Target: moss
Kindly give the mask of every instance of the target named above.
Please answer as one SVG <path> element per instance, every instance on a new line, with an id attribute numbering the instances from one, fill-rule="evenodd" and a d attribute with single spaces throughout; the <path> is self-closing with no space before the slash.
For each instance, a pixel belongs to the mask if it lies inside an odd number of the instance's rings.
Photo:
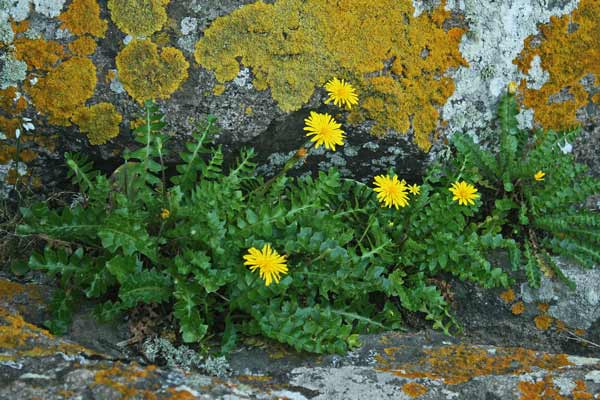
<path id="1" fill-rule="evenodd" d="M 111 18 L 121 31 L 134 37 L 148 37 L 161 29 L 167 20 L 166 7 L 170 0 L 108 0 L 108 7 L 111 13 Z"/>
<path id="2" fill-rule="evenodd" d="M 416 398 L 421 396 L 428 392 L 428 388 L 425 386 L 421 384 L 414 382 L 410 382 L 405 384 L 402 386 L 402 391 L 406 394 L 412 398 Z"/>
<path id="3" fill-rule="evenodd" d="M 431 134 L 438 124 L 439 114 L 437 110 L 454 91 L 454 83 L 442 75 L 450 68 L 466 65 L 457 48 L 463 31 L 456 29 L 446 32 L 441 25 L 449 15 L 443 4 L 430 14 L 424 13 L 415 18 L 411 2 L 391 0 L 345 0 L 336 2 L 323 0 L 280 0 L 272 4 L 258 2 L 244 6 L 226 16 L 216 19 L 196 44 L 195 58 L 198 63 L 214 72 L 218 81 L 222 83 L 236 78 L 241 64 L 253 69 L 255 87 L 259 90 L 271 89 L 271 94 L 283 111 L 296 111 L 309 100 L 316 87 L 320 87 L 334 75 L 353 81 L 359 92 L 362 104 L 350 115 L 353 123 L 373 118 L 377 123 L 375 132 L 384 132 L 390 128 L 400 132 L 414 131 L 416 143 L 426 151 L 431 145 Z"/>
<path id="4" fill-rule="evenodd" d="M 29 69 L 49 70 L 55 66 L 57 62 L 64 58 L 65 54 L 64 53 L 63 46 L 59 42 L 42 39 L 34 39 L 20 38 L 15 40 L 14 45 L 16 50 L 15 55 L 16 58 L 27 63 Z"/>
<path id="5" fill-rule="evenodd" d="M 107 21 L 100 18 L 100 9 L 96 1 L 97 0 L 74 0 L 70 5 L 67 10 L 59 16 L 59 20 L 62 21 L 61 29 L 67 29 L 75 35 L 80 35 L 89 34 L 99 38 L 104 37 L 107 29 Z"/>
<path id="6" fill-rule="evenodd" d="M 35 86 L 31 86 L 27 88 L 38 111 L 48 114 L 50 123 L 67 126 L 71 124 L 69 120 L 78 109 L 83 107 L 86 100 L 93 95 L 96 84 L 96 68 L 89 58 L 75 57 L 62 63 L 57 67 L 49 72 L 45 77 L 41 78 Z"/>
<path id="7" fill-rule="evenodd" d="M 189 64 L 180 50 L 171 47 L 161 48 L 160 54 L 157 46 L 149 40 L 138 41 L 134 40 L 125 47 L 116 57 L 116 64 L 119 78 L 128 94 L 142 104 L 147 99 L 167 98 L 178 89 L 181 84 L 188 76 L 187 72 Z"/>
<path id="8" fill-rule="evenodd" d="M 398 376 L 415 379 L 420 378 L 427 378 L 442 381 L 447 384 L 461 384 L 479 376 L 511 374 L 518 375 L 529 372 L 534 368 L 539 368 L 549 370 L 555 370 L 571 364 L 565 354 L 541 354 L 529 349 L 519 348 L 494 348 L 495 352 L 490 352 L 485 348 L 461 344 L 423 350 L 426 356 L 414 363 L 401 363 L 397 366 L 394 362 L 394 355 L 379 356 L 378 360 L 383 371 L 388 371 Z"/>
<path id="9" fill-rule="evenodd" d="M 77 110 L 73 116 L 72 120 L 79 128 L 82 133 L 86 133 L 91 144 L 96 145 L 102 144 L 119 135 L 119 125 L 122 120 L 121 114 L 117 112 L 114 105 L 106 102 Z"/>
<path id="10" fill-rule="evenodd" d="M 81 56 L 85 56 L 90 55 L 94 53 L 97 45 L 94 39 L 88 36 L 83 36 L 68 44 L 69 49 L 73 54 Z"/>
<path id="11" fill-rule="evenodd" d="M 541 66 L 549 75 L 549 80 L 538 90 L 527 88 L 523 79 L 520 88 L 523 94 L 523 104 L 533 109 L 536 122 L 548 129 L 565 129 L 577 124 L 576 111 L 587 104 L 590 97 L 580 80 L 590 73 L 595 75 L 597 81 L 600 80 L 600 64 L 597 59 L 600 52 L 600 3 L 596 0 L 581 0 L 578 7 L 572 14 L 561 17 L 552 17 L 549 23 L 541 26 L 540 30 L 543 37 L 541 43 L 533 36 L 526 39 L 524 49 L 514 62 L 523 72 L 528 73 L 533 59 L 538 55 L 541 59 Z M 558 102 L 553 99 L 563 91 L 568 99 Z"/>

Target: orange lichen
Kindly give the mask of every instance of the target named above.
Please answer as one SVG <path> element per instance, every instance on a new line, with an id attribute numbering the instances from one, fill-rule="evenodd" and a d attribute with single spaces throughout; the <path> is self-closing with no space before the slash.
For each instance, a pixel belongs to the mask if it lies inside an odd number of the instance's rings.
<path id="1" fill-rule="evenodd" d="M 559 17 L 551 17 L 550 22 L 539 27 L 543 38 L 541 43 L 532 36 L 526 39 L 524 49 L 514 62 L 523 72 L 528 73 L 534 58 L 540 56 L 541 66 L 549 75 L 549 79 L 539 90 L 527 88 L 523 79 L 520 87 L 523 97 L 523 104 L 535 110 L 535 120 L 545 128 L 552 129 L 564 129 L 577 125 L 576 111 L 588 103 L 589 96 L 580 81 L 588 74 L 594 74 L 597 82 L 600 78 L 600 64 L 597 59 L 600 52 L 600 3 L 596 0 L 582 0 L 572 14 Z M 560 102 L 554 100 L 562 92 L 566 99 Z"/>
<path id="2" fill-rule="evenodd" d="M 6 89 L 0 89 L 0 110 L 7 111 L 5 112 L 10 112 L 14 106 L 17 88 L 13 86 L 11 86 Z"/>
<path id="3" fill-rule="evenodd" d="M 88 36 L 83 36 L 68 44 L 69 49 L 73 54 L 81 56 L 85 56 L 90 55 L 94 53 L 97 45 L 94 39 Z"/>
<path id="4" fill-rule="evenodd" d="M 161 29 L 167 20 L 166 7 L 170 0 L 108 0 L 108 7 L 111 13 L 111 18 L 120 30 L 134 37 L 148 37 Z"/>
<path id="5" fill-rule="evenodd" d="M 15 159 L 16 151 L 16 147 L 12 145 L 9 145 L 3 142 L 0 142 L 0 164 L 7 164 L 11 161 Z"/>
<path id="6" fill-rule="evenodd" d="M 106 83 L 109 83 L 117 77 L 117 75 L 116 70 L 111 69 L 106 73 L 105 80 Z"/>
<path id="7" fill-rule="evenodd" d="M 48 114 L 50 123 L 67 126 L 70 125 L 70 118 L 76 110 L 83 107 L 86 100 L 93 95 L 96 84 L 96 69 L 92 61 L 87 58 L 79 57 L 75 57 L 62 63 L 57 67 L 49 72 L 45 77 L 41 78 L 35 86 L 30 86 L 28 90 L 35 105 L 38 111 L 43 112 Z"/>
<path id="8" fill-rule="evenodd" d="M 7 118 L 0 116 L 0 132 L 1 132 L 8 138 L 15 138 L 15 132 L 18 127 L 19 127 L 20 123 L 19 119 L 15 118 Z"/>
<path id="9" fill-rule="evenodd" d="M 117 112 L 115 106 L 109 103 L 104 102 L 92 106 L 80 109 L 74 113 L 72 120 L 79 128 L 82 133 L 86 133 L 91 144 L 96 145 L 105 143 L 119 134 L 119 125 L 122 120 L 121 114 Z"/>
<path id="10" fill-rule="evenodd" d="M 180 50 L 170 47 L 161 48 L 160 54 L 157 46 L 149 40 L 138 41 L 134 40 L 125 47 L 116 57 L 116 64 L 119 78 L 129 95 L 142 104 L 147 99 L 167 98 L 178 89 L 180 85 L 188 76 L 187 72 L 189 64 Z"/>
<path id="11" fill-rule="evenodd" d="M 398 376 L 415 379 L 420 378 L 426 378 L 440 380 L 447 384 L 460 384 L 479 376 L 510 374 L 520 374 L 529 372 L 535 367 L 548 370 L 552 370 L 571 365 L 566 355 L 562 354 L 541 354 L 529 349 L 519 348 L 496 348 L 491 351 L 481 347 L 459 344 L 424 350 L 425 356 L 416 362 L 407 364 L 403 363 L 396 365 L 393 359 L 387 359 L 383 356 L 379 359 L 384 371 L 388 371 Z"/>
<path id="12" fill-rule="evenodd" d="M 100 9 L 96 1 L 97 0 L 74 0 L 69 6 L 67 10 L 58 17 L 60 21 L 62 21 L 61 29 L 67 29 L 76 35 L 80 35 L 89 34 L 99 38 L 104 37 L 108 26 L 107 21 L 100 18 Z"/>
<path id="13" fill-rule="evenodd" d="M 10 360 L 22 357 L 39 357 L 51 355 L 61 352 L 65 354 L 75 354 L 83 352 L 92 354 L 89 350 L 74 344 L 59 341 L 55 338 L 47 331 L 25 321 L 20 315 L 9 312 L 0 307 L 0 360 Z"/>
<path id="14" fill-rule="evenodd" d="M 582 380 L 577 380 L 576 382 L 576 386 L 572 393 L 573 397 L 574 400 L 584 400 L 593 399 L 594 397 L 592 394 L 587 391 L 587 387 L 586 383 Z"/>
<path id="15" fill-rule="evenodd" d="M 37 156 L 35 152 L 30 149 L 24 149 L 19 152 L 19 160 L 23 162 L 28 163 L 34 160 Z"/>
<path id="16" fill-rule="evenodd" d="M 402 386 L 402 391 L 409 396 L 413 398 L 419 397 L 423 395 L 428 392 L 428 388 L 425 386 L 421 384 L 414 382 L 410 382 L 405 384 Z"/>
<path id="17" fill-rule="evenodd" d="M 173 388 L 168 388 L 167 391 L 170 395 L 166 400 L 192 400 L 196 399 L 196 397 L 186 390 L 177 390 Z"/>
<path id="18" fill-rule="evenodd" d="M 521 315 L 525 310 L 525 306 L 523 302 L 521 301 L 519 301 L 512 306 L 511 309 L 512 314 L 517 315 Z"/>
<path id="19" fill-rule="evenodd" d="M 55 41 L 40 39 L 35 39 L 19 38 L 14 41 L 15 51 L 15 57 L 18 59 L 27 63 L 29 69 L 49 70 L 60 60 L 64 57 L 64 50 L 62 45 Z"/>
<path id="20" fill-rule="evenodd" d="M 550 316 L 546 315 L 539 315 L 534 318 L 534 322 L 536 326 L 536 328 L 543 331 L 547 330 L 551 327 L 553 320 Z"/>
<path id="21" fill-rule="evenodd" d="M 119 392 L 122 400 L 126 400 L 134 398 L 143 398 L 147 400 L 157 400 L 156 394 L 151 391 L 137 389 L 135 383 L 141 379 L 146 378 L 156 369 L 153 365 L 146 368 L 141 368 L 135 363 L 124 366 L 120 363 L 116 363 L 111 368 L 97 371 L 92 385 L 101 385 L 109 387 Z"/>
<path id="22" fill-rule="evenodd" d="M 351 121 L 356 122 L 371 119 L 377 122 L 374 133 L 384 133 L 388 128 L 401 132 L 414 131 L 416 143 L 426 151 L 431 145 L 431 135 L 439 123 L 439 109 L 454 91 L 454 82 L 443 76 L 446 71 L 466 64 L 459 51 L 458 47 L 463 31 L 459 29 L 444 30 L 441 25 L 450 15 L 443 4 L 432 12 L 415 16 L 411 2 L 391 0 L 345 0 L 339 1 L 315 0 L 279 0 L 272 4 L 257 2 L 243 6 L 230 14 L 215 20 L 196 45 L 195 58 L 199 64 L 213 71 L 220 83 L 233 80 L 239 72 L 240 62 L 253 70 L 255 87 L 259 90 L 270 88 L 272 96 L 284 111 L 296 111 L 309 100 L 315 89 L 335 76 L 351 81 L 360 94 L 360 104 L 351 114 Z"/>
<path id="23" fill-rule="evenodd" d="M 505 302 L 508 303 L 512 303 L 516 298 L 516 296 L 512 288 L 500 294 L 500 298 Z"/>
<path id="24" fill-rule="evenodd" d="M 567 400 L 567 398 L 560 395 L 559 390 L 555 387 L 551 376 L 547 376 L 542 380 L 535 382 L 519 381 L 518 388 L 521 393 L 520 400 Z"/>
<path id="25" fill-rule="evenodd" d="M 14 21 L 11 21 L 11 27 L 15 35 L 26 32 L 29 28 L 30 24 L 30 21 L 26 20 L 25 20 L 18 22 Z"/>
<path id="26" fill-rule="evenodd" d="M 549 304 L 545 303 L 539 303 L 537 306 L 538 310 L 542 313 L 547 313 L 549 309 Z"/>

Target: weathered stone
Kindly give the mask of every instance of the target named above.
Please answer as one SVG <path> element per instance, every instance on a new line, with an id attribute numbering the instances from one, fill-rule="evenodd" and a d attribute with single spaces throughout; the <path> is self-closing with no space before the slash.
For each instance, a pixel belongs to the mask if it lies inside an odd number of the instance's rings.
<path id="1" fill-rule="evenodd" d="M 368 85 L 360 88 L 361 103 L 350 113 L 340 113 L 349 138 L 343 151 L 318 153 L 316 157 L 309 157 L 298 173 L 336 166 L 345 175 L 367 181 L 393 166 L 400 175 L 412 180 L 419 176 L 429 161 L 445 153 L 443 142 L 437 139 L 429 155 L 413 144 L 415 134 L 422 148 L 429 139 L 421 129 L 425 126 L 438 126 L 437 136 L 442 137 L 457 131 L 467 131 L 482 143 L 495 142 L 490 126 L 494 116 L 497 100 L 509 81 L 523 81 L 522 89 L 527 97 L 543 91 L 545 86 L 562 81 L 555 68 L 548 69 L 548 57 L 535 53 L 538 45 L 546 49 L 556 45 L 556 34 L 545 39 L 539 29 L 556 32 L 561 16 L 576 18 L 569 28 L 572 45 L 571 52 L 595 34 L 593 22 L 598 10 L 591 0 L 568 0 L 539 2 L 504 0 L 490 4 L 469 0 L 447 2 L 408 0 L 400 6 L 412 11 L 393 26 L 407 25 L 408 32 L 417 32 L 401 46 L 431 61 L 414 68 L 426 68 L 428 73 L 417 72 L 413 82 L 403 80 L 413 66 L 406 65 L 403 73 L 393 60 L 372 58 L 379 67 L 351 67 L 356 60 L 334 62 L 323 74 L 355 74 L 354 83 L 364 82 Z M 134 37 L 118 30 L 120 14 L 110 14 L 105 0 L 98 0 L 99 15 L 80 15 L 70 10 L 74 1 L 52 0 L 7 1 L 0 14 L 0 40 L 16 48 L 24 37 L 56 41 L 65 48 L 79 36 L 81 27 L 69 32 L 68 26 L 81 26 L 66 19 L 88 18 L 90 35 L 96 35 L 97 51 L 91 56 L 98 78 L 93 95 L 61 117 L 59 126 L 55 115 L 45 115 L 44 108 L 30 96 L 33 89 L 44 83 L 48 71 L 38 70 L 15 59 L 11 51 L 2 55 L 0 80 L 4 88 L 18 86 L 18 94 L 29 102 L 25 111 L 3 110 L 3 116 L 16 118 L 31 117 L 37 129 L 22 137 L 21 149 L 32 151 L 37 157 L 27 162 L 20 173 L 36 177 L 32 182 L 49 190 L 63 180 L 62 155 L 65 150 L 86 152 L 107 169 L 114 168 L 123 149 L 132 145 L 129 127 L 141 113 L 141 106 L 129 96 L 114 60 Z M 250 0 L 204 1 L 171 1 L 165 9 L 168 20 L 149 39 L 161 48 L 177 47 L 190 64 L 185 81 L 170 97 L 159 102 L 168 122 L 168 130 L 174 134 L 172 161 L 196 124 L 210 114 L 217 115 L 221 129 L 218 139 L 230 157 L 242 146 L 257 147 L 262 174 L 271 174 L 304 142 L 303 121 L 311 109 L 339 114 L 337 108 L 323 105 L 325 95 L 321 80 L 309 81 L 309 97 L 298 106 L 284 107 L 273 98 L 295 98 L 299 93 L 265 86 L 256 65 L 249 65 L 246 59 L 236 60 L 237 68 L 232 79 L 222 81 L 205 59 L 196 64 L 194 57 L 195 47 L 209 35 L 218 34 L 214 24 L 227 24 L 234 13 L 246 13 L 254 2 Z M 581 87 L 575 94 L 567 87 L 549 95 L 549 101 L 567 115 L 564 101 L 576 100 L 569 115 L 576 113 L 585 130 L 572 150 L 597 173 L 598 112 L 597 70 L 584 64 Z M 119 136 L 103 145 L 92 146 L 71 117 L 78 107 L 89 107 L 101 103 L 111 103 L 122 117 Z M 405 88 L 381 102 L 381 115 L 392 116 L 408 113 L 396 100 L 410 90 L 412 99 L 422 106 L 408 116 L 411 121 L 406 129 L 397 129 L 402 124 L 383 120 L 376 115 L 369 87 L 376 78 L 392 79 L 387 83 Z M 411 48 L 422 23 L 424 30 L 431 12 L 440 20 L 440 36 L 425 50 Z M 299 8 L 300 25 L 318 16 L 318 7 L 285 0 Z M 442 75 L 446 80 L 438 99 L 428 98 L 417 91 L 439 83 Z M 530 126 L 549 110 L 523 110 L 521 125 Z M 9 186 L 4 182 L 15 162 L 0 166 L 0 192 L 5 196 Z M 349 18 L 363 2 L 351 3 L 348 9 L 334 8 L 339 18 Z M 289 40 L 298 40 L 298 46 L 306 48 L 305 38 L 286 34 L 279 45 L 290 46 Z M 14 143 L 14 131 L 0 127 L 6 144 Z M 334 51 L 327 48 L 329 38 L 312 44 L 312 48 L 322 48 L 322 53 Z M 462 57 L 469 65 L 449 62 L 453 52 Z M 392 5 L 382 0 L 370 6 L 370 10 Z M 278 1 L 268 1 L 263 11 L 279 5 Z M 302 82 L 309 78 L 298 75 L 289 81 Z M 376 52 L 377 48 L 365 45 L 365 52 Z M 436 75 L 433 81 L 423 81 L 425 75 Z M 399 104 L 394 110 L 384 110 L 390 104 Z M 386 34 L 379 32 L 364 31 L 364 35 Z M 99 27 L 106 23 L 109 29 L 104 33 Z M 371 134 L 376 131 L 387 135 L 376 137 Z M 372 38 L 371 43 L 390 38 Z M 59 68 L 66 58 L 51 68 Z M 26 67 L 30 78 L 24 81 Z M 389 28 L 382 22 L 375 27 Z M 584 62 L 576 58 L 565 62 Z M 578 78 L 569 74 L 567 81 Z M 271 68 L 264 64 L 261 71 Z"/>

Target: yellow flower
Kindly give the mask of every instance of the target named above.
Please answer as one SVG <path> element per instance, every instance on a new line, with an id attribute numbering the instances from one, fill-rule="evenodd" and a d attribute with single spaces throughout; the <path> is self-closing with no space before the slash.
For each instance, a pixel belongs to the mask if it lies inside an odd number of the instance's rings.
<path id="1" fill-rule="evenodd" d="M 452 199 L 454 201 L 458 201 L 459 205 L 473 205 L 475 204 L 473 200 L 478 198 L 480 196 L 477 192 L 477 189 L 472 185 L 463 181 L 453 183 L 451 188 L 449 189 L 454 195 Z"/>
<path id="2" fill-rule="evenodd" d="M 305 119 L 305 125 L 304 130 L 307 131 L 306 136 L 315 135 L 309 140 L 316 142 L 315 149 L 322 145 L 335 152 L 335 145 L 343 145 L 344 133 L 340 128 L 341 124 L 337 123 L 328 113 L 323 114 L 311 111 L 310 116 Z"/>
<path id="3" fill-rule="evenodd" d="M 273 280 L 278 284 L 280 280 L 280 274 L 287 274 L 288 269 L 286 265 L 286 256 L 282 256 L 277 253 L 277 251 L 273 250 L 269 244 L 265 244 L 261 251 L 253 247 L 248 250 L 248 254 L 243 256 L 246 261 L 244 265 L 248 266 L 253 273 L 257 268 L 261 278 L 265 280 L 266 286 L 269 286 Z"/>
<path id="4" fill-rule="evenodd" d="M 545 173 L 542 171 L 540 170 L 534 174 L 534 179 L 537 181 L 543 181 L 545 176 Z"/>
<path id="5" fill-rule="evenodd" d="M 328 82 L 326 83 L 325 88 L 329 95 L 325 102 L 326 104 L 333 101 L 336 106 L 347 106 L 348 109 L 351 109 L 352 105 L 358 104 L 358 96 L 356 93 L 356 91 L 351 84 L 337 78 L 333 78 Z"/>
<path id="6" fill-rule="evenodd" d="M 514 95 L 516 92 L 518 87 L 516 82 L 514 81 L 510 81 L 507 86 L 507 90 L 509 94 Z"/>
<path id="7" fill-rule="evenodd" d="M 413 184 L 408 186 L 408 190 L 409 190 L 411 194 L 416 195 L 418 195 L 420 192 L 420 186 L 416 184 Z"/>
<path id="8" fill-rule="evenodd" d="M 375 177 L 373 184 L 377 187 L 373 190 L 378 193 L 377 196 L 378 200 L 385 206 L 390 208 L 393 206 L 397 209 L 400 207 L 404 207 L 408 205 L 408 188 L 404 180 L 400 181 L 398 180 L 397 176 L 390 177 L 388 176 L 380 175 Z"/>
<path id="9" fill-rule="evenodd" d="M 166 219 L 170 217 L 170 211 L 167 209 L 163 208 L 161 211 L 160 215 L 161 219 L 165 220 Z"/>

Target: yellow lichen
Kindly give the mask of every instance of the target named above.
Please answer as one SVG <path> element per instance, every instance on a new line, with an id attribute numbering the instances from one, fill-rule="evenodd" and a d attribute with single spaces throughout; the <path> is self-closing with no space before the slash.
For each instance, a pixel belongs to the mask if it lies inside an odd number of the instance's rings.
<path id="1" fill-rule="evenodd" d="M 100 9 L 96 1 L 97 0 L 74 0 L 65 12 L 60 15 L 58 19 L 62 21 L 61 29 L 67 29 L 76 35 L 80 35 L 89 34 L 99 38 L 104 37 L 107 29 L 107 21 L 100 18 Z"/>
<path id="2" fill-rule="evenodd" d="M 19 38 L 14 41 L 15 51 L 15 57 L 18 59 L 27 63 L 29 69 L 34 69 L 49 70 L 60 60 L 64 57 L 64 53 L 63 46 L 58 42 L 41 39 L 35 39 Z"/>
<path id="3" fill-rule="evenodd" d="M 83 36 L 68 44 L 69 49 L 73 54 L 81 56 L 85 56 L 90 55 L 94 53 L 97 45 L 94 39 L 88 36 Z"/>
<path id="4" fill-rule="evenodd" d="M 396 363 L 394 355 L 386 357 L 381 354 L 378 359 L 383 371 L 388 371 L 398 376 L 414 379 L 426 378 L 442 381 L 447 384 L 460 384 L 479 376 L 511 374 L 517 375 L 531 371 L 534 367 L 549 370 L 553 370 L 571 365 L 566 355 L 562 354 L 546 354 L 538 353 L 532 350 L 521 348 L 495 348 L 493 353 L 482 347 L 459 344 L 424 350 L 425 357 L 414 363 Z"/>
<path id="5" fill-rule="evenodd" d="M 198 63 L 214 72 L 218 81 L 223 83 L 236 77 L 242 64 L 253 69 L 255 87 L 259 90 L 270 88 L 272 96 L 283 111 L 295 111 L 307 102 L 315 90 L 334 76 L 346 79 L 354 85 L 361 94 L 361 102 L 351 115 L 351 122 L 373 119 L 377 122 L 376 132 L 383 132 L 390 128 L 400 132 L 414 131 L 416 144 L 427 151 L 431 144 L 430 136 L 439 122 L 439 108 L 454 91 L 454 82 L 442 76 L 448 69 L 466 64 L 457 49 L 463 30 L 453 29 L 446 33 L 441 24 L 449 15 L 443 4 L 430 14 L 424 13 L 415 18 L 411 2 L 391 0 L 279 0 L 272 4 L 258 2 L 246 5 L 228 15 L 215 20 L 196 45 L 195 58 Z"/>
<path id="6" fill-rule="evenodd" d="M 428 388 L 425 386 L 421 384 L 414 382 L 410 382 L 405 384 L 402 386 L 402 391 L 406 394 L 412 398 L 416 398 L 421 396 L 428 392 Z"/>
<path id="7" fill-rule="evenodd" d="M 590 97 L 580 81 L 588 74 L 594 74 L 596 81 L 600 80 L 600 63 L 598 59 L 600 52 L 600 3 L 596 0 L 581 0 L 579 6 L 572 14 L 561 17 L 551 17 L 550 22 L 539 27 L 543 38 L 541 43 L 532 36 L 526 39 L 524 50 L 514 62 L 523 72 L 528 73 L 533 59 L 538 55 L 541 59 L 541 66 L 549 75 L 549 79 L 539 90 L 527 88 L 523 79 L 520 89 L 523 94 L 523 104 L 535 110 L 535 120 L 546 129 L 565 129 L 577 124 L 576 111 L 587 104 Z M 563 92 L 565 99 L 559 102 L 555 98 Z"/>
<path id="8" fill-rule="evenodd" d="M 121 114 L 117 112 L 113 104 L 103 102 L 95 105 L 77 110 L 73 116 L 72 120 L 79 128 L 82 133 L 86 133 L 91 144 L 96 145 L 102 144 L 119 135 L 119 125 L 122 120 Z"/>
<path id="9" fill-rule="evenodd" d="M 157 31 L 161 30 L 167 19 L 166 7 L 170 0 L 108 0 L 108 7 L 111 13 L 111 18 L 120 30 L 134 37 L 148 37 Z"/>
<path id="10" fill-rule="evenodd" d="M 119 78 L 128 94 L 140 103 L 148 99 L 167 98 L 178 89 L 180 85 L 188 76 L 187 72 L 189 64 L 180 50 L 171 47 L 161 48 L 160 54 L 157 46 L 149 40 L 138 41 L 134 40 L 125 47 L 116 57 L 116 64 Z"/>
<path id="11" fill-rule="evenodd" d="M 30 86 L 28 90 L 38 111 L 48 114 L 50 123 L 67 126 L 71 124 L 69 120 L 78 109 L 83 107 L 86 100 L 93 95 L 96 84 L 96 69 L 92 61 L 87 58 L 75 57 L 62 63 L 57 67 L 49 72 L 45 77 L 39 79 L 35 86 Z"/>

